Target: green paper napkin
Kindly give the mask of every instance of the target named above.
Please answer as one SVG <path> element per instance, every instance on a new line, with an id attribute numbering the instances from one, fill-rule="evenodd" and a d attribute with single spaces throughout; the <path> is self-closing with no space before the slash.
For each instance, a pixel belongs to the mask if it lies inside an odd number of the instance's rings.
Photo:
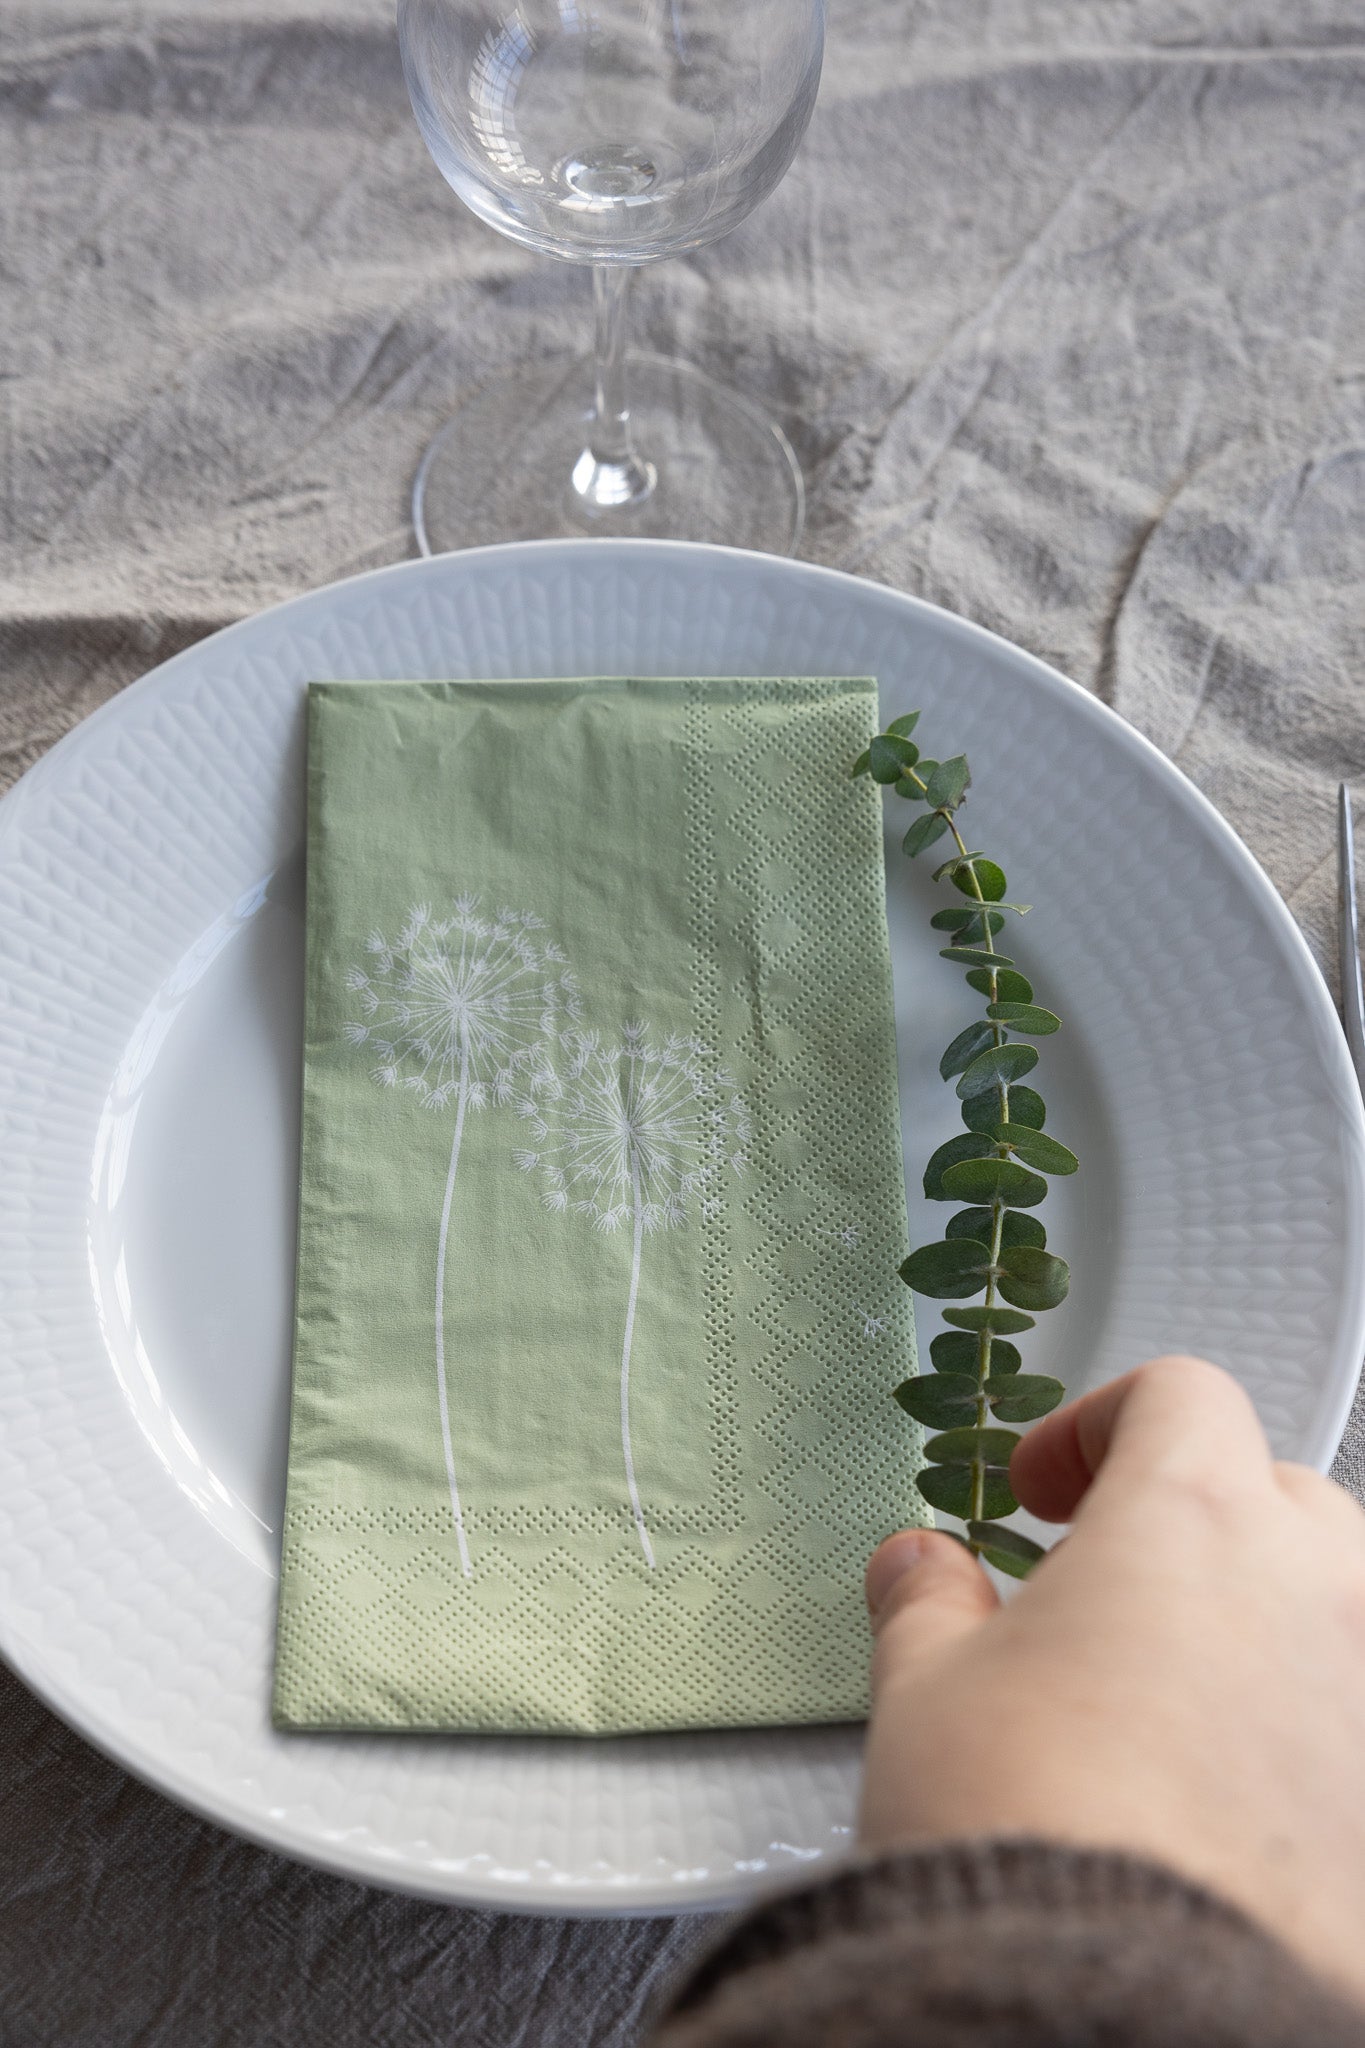
<path id="1" fill-rule="evenodd" d="M 876 726 L 869 680 L 617 681 L 314 684 L 309 697 L 306 1029 L 296 1339 L 274 1703 L 280 1727 L 599 1732 L 858 1718 L 867 1709 L 863 1563 L 886 1532 L 926 1515 L 913 1485 L 920 1440 L 888 1395 L 915 1363 L 910 1297 L 895 1275 L 907 1244 L 878 795 L 846 772 Z"/>

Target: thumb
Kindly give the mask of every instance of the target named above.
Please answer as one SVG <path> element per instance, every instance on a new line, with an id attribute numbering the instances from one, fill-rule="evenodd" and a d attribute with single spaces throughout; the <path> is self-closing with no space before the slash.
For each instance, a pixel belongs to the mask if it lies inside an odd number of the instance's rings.
<path id="1" fill-rule="evenodd" d="M 999 1607 L 999 1600 L 980 1562 L 958 1541 L 941 1531 L 915 1529 L 900 1532 L 883 1542 L 870 1560 L 866 1575 L 866 1595 L 877 1642 L 872 1674 L 874 1693 L 886 1682 L 968 1634 Z"/>

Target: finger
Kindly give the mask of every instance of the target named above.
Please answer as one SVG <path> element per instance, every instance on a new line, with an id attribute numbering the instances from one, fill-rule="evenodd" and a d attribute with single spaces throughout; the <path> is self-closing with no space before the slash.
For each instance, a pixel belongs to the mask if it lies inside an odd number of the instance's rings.
<path id="1" fill-rule="evenodd" d="M 1342 1487 L 1311 1468 L 1292 1462 L 1277 1462 L 1273 1469 L 1276 1481 L 1282 1492 L 1300 1504 L 1317 1522 L 1337 1532 L 1339 1538 L 1360 1545 L 1365 1543 L 1365 1516 L 1356 1502 Z"/>
<path id="2" fill-rule="evenodd" d="M 1160 1473 L 1234 1484 L 1242 1474 L 1268 1475 L 1270 1451 L 1250 1400 L 1229 1374 L 1204 1360 L 1171 1355 L 1150 1362 L 1048 1416 L 1019 1443 L 1010 1464 L 1011 1484 L 1022 1505 L 1045 1521 L 1068 1521 L 1103 1468 L 1107 1480 L 1126 1481 Z"/>
<path id="3" fill-rule="evenodd" d="M 873 1555 L 866 1572 L 866 1590 L 873 1628 L 878 1640 L 873 1673 L 874 1691 L 894 1672 L 969 1632 L 999 1607 L 998 1598 L 978 1560 L 959 1542 L 941 1531 L 909 1530 L 887 1539 Z"/>

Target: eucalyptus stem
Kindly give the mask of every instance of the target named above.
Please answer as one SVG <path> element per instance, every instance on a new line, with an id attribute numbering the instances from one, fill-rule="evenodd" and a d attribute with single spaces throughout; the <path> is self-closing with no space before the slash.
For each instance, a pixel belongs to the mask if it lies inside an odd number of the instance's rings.
<path id="1" fill-rule="evenodd" d="M 966 902 L 936 912 L 931 923 L 954 939 L 941 956 L 965 968 L 969 984 L 987 999 L 986 1016 L 959 1033 L 940 1060 L 942 1078 L 955 1081 L 966 1132 L 937 1148 L 924 1172 L 925 1194 L 931 1199 L 973 1204 L 951 1220 L 942 1241 L 920 1247 L 899 1268 L 908 1286 L 936 1300 L 958 1301 L 985 1292 L 980 1306 L 943 1310 L 949 1328 L 930 1347 L 933 1371 L 896 1387 L 895 1400 L 915 1421 L 943 1432 L 925 1441 L 927 1463 L 915 1483 L 930 1504 L 964 1520 L 968 1547 L 1007 1573 L 1023 1577 L 1044 1552 L 1021 1532 L 999 1526 L 1017 1507 L 1007 1470 L 1018 1435 L 999 1424 L 1030 1421 L 1056 1407 L 1065 1390 L 1054 1377 L 1020 1372 L 1020 1354 L 1009 1338 L 1035 1326 L 1032 1311 L 1055 1308 L 1068 1293 L 1069 1267 L 1046 1248 L 1046 1231 L 1031 1212 L 1048 1192 L 1045 1175 L 1070 1174 L 1078 1167 L 1074 1155 L 1043 1130 L 1046 1105 L 1024 1078 L 1038 1065 L 1038 1052 L 1026 1039 L 1049 1036 L 1061 1027 L 1057 1015 L 1035 1003 L 1032 986 L 994 942 L 1007 914 L 1024 915 L 1030 906 L 1005 901 L 1006 877 L 997 862 L 969 849 L 956 821 L 972 778 L 964 755 L 941 762 L 925 760 L 910 738 L 918 712 L 894 720 L 853 766 L 854 778 L 867 774 L 903 798 L 927 806 L 905 834 L 904 850 L 911 858 L 949 834 L 957 851 L 935 871 L 935 881 L 949 880 Z"/>

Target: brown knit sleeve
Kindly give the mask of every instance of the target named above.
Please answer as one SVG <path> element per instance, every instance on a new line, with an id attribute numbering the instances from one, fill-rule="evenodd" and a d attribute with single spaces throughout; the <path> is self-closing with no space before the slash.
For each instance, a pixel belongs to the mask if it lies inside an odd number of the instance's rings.
<path id="1" fill-rule="evenodd" d="M 1365 2048 L 1365 2017 L 1233 1908 L 1160 1866 L 1118 1853 L 1075 1850 L 1039 1841 L 1000 1841 L 931 1846 L 848 1867 L 818 1884 L 777 1896 L 723 1933 L 657 2022 L 648 2048 L 893 2048 Z"/>

